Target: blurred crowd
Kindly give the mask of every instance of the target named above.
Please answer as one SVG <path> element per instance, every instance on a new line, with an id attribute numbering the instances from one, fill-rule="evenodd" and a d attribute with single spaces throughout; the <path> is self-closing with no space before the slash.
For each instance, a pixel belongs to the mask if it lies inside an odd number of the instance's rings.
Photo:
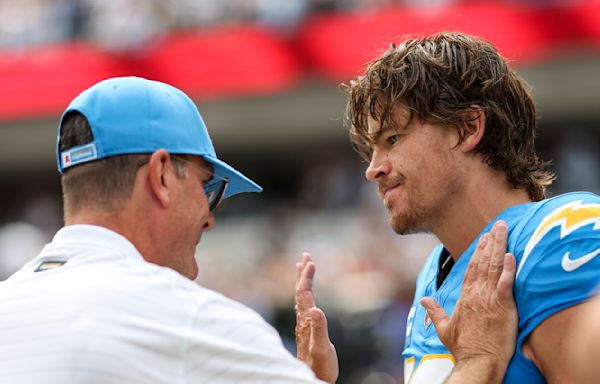
<path id="1" fill-rule="evenodd" d="M 319 13 L 351 10 L 366 11 L 392 6 L 417 7 L 441 7 L 459 4 L 500 3 L 498 0 L 285 0 L 132 0 L 0 0 L 0 49 L 22 49 L 43 44 L 75 40 L 94 41 L 99 47 L 115 51 L 130 51 L 144 48 L 150 43 L 169 31 L 235 23 L 252 22 L 280 30 L 284 34 L 292 32 L 307 16 Z M 578 1 L 574 0 L 511 0 L 515 3 L 539 6 Z"/>

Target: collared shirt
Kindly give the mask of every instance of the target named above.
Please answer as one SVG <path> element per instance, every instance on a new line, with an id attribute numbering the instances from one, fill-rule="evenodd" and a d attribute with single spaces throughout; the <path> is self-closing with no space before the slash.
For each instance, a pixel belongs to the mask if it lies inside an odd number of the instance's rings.
<path id="1" fill-rule="evenodd" d="M 146 262 L 130 241 L 120 235 L 105 228 L 85 225 L 63 227 L 36 258 L 0 285 L 0 383 L 34 384 L 101 383 L 319 383 L 310 369 L 287 352 L 275 330 L 255 312 L 239 303 L 198 285 L 173 270 Z"/>

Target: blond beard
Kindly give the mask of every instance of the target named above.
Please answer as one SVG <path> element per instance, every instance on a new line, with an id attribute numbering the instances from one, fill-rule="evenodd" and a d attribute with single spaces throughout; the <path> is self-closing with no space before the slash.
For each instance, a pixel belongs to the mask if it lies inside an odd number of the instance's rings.
<path id="1" fill-rule="evenodd" d="M 425 226 L 425 216 L 423 210 L 418 207 L 414 206 L 409 210 L 407 210 L 399 214 L 394 214 L 388 207 L 389 222 L 394 232 L 400 235 L 403 235 L 419 233 L 428 233 L 432 231 Z"/>

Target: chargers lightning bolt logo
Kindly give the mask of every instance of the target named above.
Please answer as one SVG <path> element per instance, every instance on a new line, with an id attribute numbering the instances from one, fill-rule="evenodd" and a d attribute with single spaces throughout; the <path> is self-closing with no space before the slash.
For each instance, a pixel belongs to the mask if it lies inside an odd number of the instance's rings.
<path id="1" fill-rule="evenodd" d="M 594 224 L 593 230 L 600 230 L 600 204 L 582 204 L 581 200 L 563 205 L 558 208 L 545 217 L 537 228 L 527 244 L 517 270 L 517 276 L 518 276 L 524 264 L 534 248 L 549 231 L 556 227 L 560 227 L 560 240 L 576 230 L 586 225 Z M 574 260 L 569 258 L 569 251 L 565 254 L 562 261 L 562 265 L 566 272 L 570 272 L 576 269 L 600 253 L 600 249 Z"/>

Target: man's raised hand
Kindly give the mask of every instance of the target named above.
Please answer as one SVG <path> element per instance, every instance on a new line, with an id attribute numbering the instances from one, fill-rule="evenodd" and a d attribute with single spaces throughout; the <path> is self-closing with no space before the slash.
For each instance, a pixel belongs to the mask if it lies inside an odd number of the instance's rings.
<path id="1" fill-rule="evenodd" d="M 315 296 L 313 292 L 313 280 L 316 268 L 309 253 L 303 253 L 301 262 L 296 264 L 296 273 L 297 271 L 295 297 L 297 358 L 307 364 L 315 373 L 318 378 L 329 383 L 335 383 L 339 374 L 338 362 L 335 348 L 329 338 L 326 317 L 322 310 L 316 307 Z"/>

